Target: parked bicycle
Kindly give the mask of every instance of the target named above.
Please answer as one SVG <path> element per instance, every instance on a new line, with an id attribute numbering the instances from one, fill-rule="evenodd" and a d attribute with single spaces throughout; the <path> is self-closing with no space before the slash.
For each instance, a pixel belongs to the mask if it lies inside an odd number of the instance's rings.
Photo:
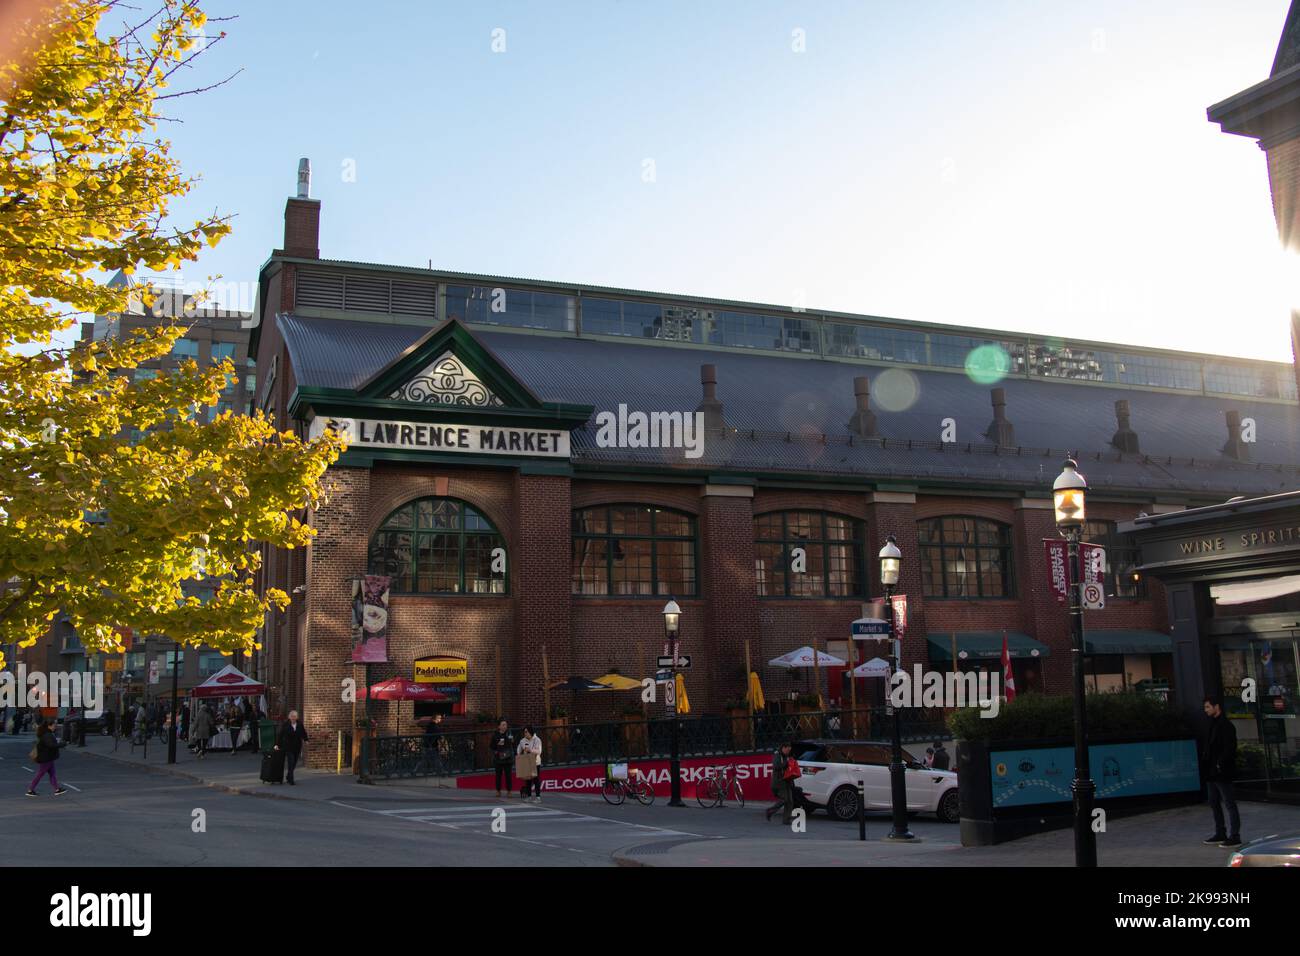
<path id="1" fill-rule="evenodd" d="M 745 806 L 743 791 L 738 779 L 736 766 L 732 765 L 709 768 L 703 778 L 697 783 L 696 790 L 697 800 L 702 807 L 710 807 L 721 806 L 727 798 L 733 800 L 741 808 Z"/>
<path id="2" fill-rule="evenodd" d="M 612 805 L 621 805 L 629 795 L 642 805 L 649 806 L 654 802 L 655 797 L 653 789 L 647 779 L 634 768 L 629 768 L 627 779 L 617 779 L 608 775 L 602 791 L 605 800 Z"/>

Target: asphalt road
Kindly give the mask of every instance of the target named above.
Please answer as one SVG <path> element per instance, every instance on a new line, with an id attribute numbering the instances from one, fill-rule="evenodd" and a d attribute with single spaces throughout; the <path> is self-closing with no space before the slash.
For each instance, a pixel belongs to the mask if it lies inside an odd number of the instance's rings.
<path id="1" fill-rule="evenodd" d="M 255 866 L 278 865 L 355 866 L 360 862 L 380 865 L 613 866 L 615 852 L 658 844 L 667 846 L 753 836 L 798 840 L 806 837 L 855 840 L 857 827 L 813 814 L 803 835 L 763 819 L 764 802 L 713 809 L 668 807 L 662 798 L 649 808 L 630 803 L 612 808 L 599 796 L 555 795 L 538 805 L 417 787 L 359 787 L 343 799 L 328 801 L 272 799 L 227 792 L 108 759 L 66 751 L 56 765 L 68 794 L 54 798 L 48 781 L 42 781 L 38 799 L 23 795 L 35 769 L 27 759 L 31 737 L 3 737 L 0 741 L 0 838 L 10 865 L 89 866 Z M 912 831 L 929 842 L 956 844 L 958 827 L 922 817 L 911 820 Z M 880 839 L 889 828 L 888 815 L 869 816 L 868 839 Z M 206 830 L 194 831 L 197 809 L 201 811 Z"/>

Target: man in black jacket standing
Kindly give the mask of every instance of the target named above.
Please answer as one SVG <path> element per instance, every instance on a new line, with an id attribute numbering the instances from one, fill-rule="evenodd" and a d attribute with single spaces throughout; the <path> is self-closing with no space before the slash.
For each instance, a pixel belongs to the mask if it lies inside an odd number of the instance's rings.
<path id="1" fill-rule="evenodd" d="M 1219 845 L 1226 848 L 1234 848 L 1241 845 L 1239 812 L 1233 791 L 1236 761 L 1236 731 L 1223 711 L 1221 698 L 1207 696 L 1204 701 L 1204 711 L 1210 720 L 1203 758 L 1207 792 L 1215 822 L 1215 833 L 1203 842 L 1208 845 Z M 1230 831 L 1225 832 L 1224 806 L 1227 810 Z"/>
<path id="2" fill-rule="evenodd" d="M 291 786 L 295 784 L 293 776 L 295 766 L 302 749 L 302 745 L 308 738 L 305 728 L 300 722 L 297 711 L 290 711 L 286 722 L 282 726 L 279 732 L 276 748 L 285 754 L 287 783 Z"/>

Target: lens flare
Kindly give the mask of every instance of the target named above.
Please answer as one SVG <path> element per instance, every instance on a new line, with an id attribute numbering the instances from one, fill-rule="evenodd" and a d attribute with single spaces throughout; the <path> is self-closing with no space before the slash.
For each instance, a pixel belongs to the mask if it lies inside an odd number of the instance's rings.
<path id="1" fill-rule="evenodd" d="M 965 371 L 969 378 L 976 383 L 984 385 L 995 384 L 1007 376 L 1011 366 L 1010 356 L 1001 346 L 994 344 L 986 344 L 973 349 L 968 355 L 965 362 Z"/>

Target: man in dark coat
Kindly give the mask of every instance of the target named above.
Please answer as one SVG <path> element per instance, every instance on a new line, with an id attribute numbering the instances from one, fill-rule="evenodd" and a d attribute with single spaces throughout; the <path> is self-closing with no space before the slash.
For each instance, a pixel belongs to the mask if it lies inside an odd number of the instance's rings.
<path id="1" fill-rule="evenodd" d="M 1203 756 L 1204 774 L 1208 796 L 1215 822 L 1215 833 L 1203 842 L 1208 845 L 1216 844 L 1228 848 L 1241 846 L 1240 817 L 1233 790 L 1236 762 L 1236 732 L 1231 722 L 1223 712 L 1221 698 L 1205 697 L 1203 708 L 1210 721 Z M 1225 831 L 1224 806 L 1227 810 L 1229 830 Z"/>
<path id="2" fill-rule="evenodd" d="M 309 739 L 304 727 L 299 720 L 298 711 L 289 711 L 288 719 L 281 727 L 278 735 L 276 749 L 281 751 L 285 754 L 286 766 L 286 780 L 289 785 L 295 785 L 293 777 L 295 765 L 302 751 L 302 744 Z"/>
<path id="3" fill-rule="evenodd" d="M 931 765 L 934 769 L 945 770 L 950 769 L 950 753 L 945 748 L 943 742 L 940 740 L 934 742 L 933 749 L 933 761 Z"/>

